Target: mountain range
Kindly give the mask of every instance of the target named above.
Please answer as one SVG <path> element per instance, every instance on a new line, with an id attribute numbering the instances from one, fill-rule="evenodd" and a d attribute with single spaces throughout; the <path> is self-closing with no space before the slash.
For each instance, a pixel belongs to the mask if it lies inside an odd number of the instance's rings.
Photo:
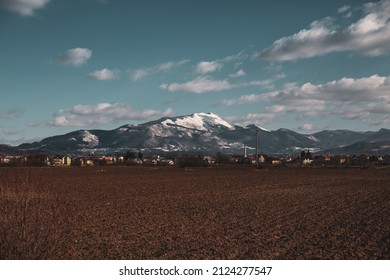
<path id="1" fill-rule="evenodd" d="M 199 154 L 208 154 L 212 155 L 220 152 L 224 154 L 244 154 L 244 145 L 248 154 L 254 154 L 256 145 L 256 130 L 258 128 L 259 152 L 269 154 L 297 154 L 304 150 L 308 150 L 314 153 L 347 154 L 351 155 L 365 153 L 381 155 L 390 154 L 390 130 L 384 128 L 377 131 L 359 132 L 347 130 L 326 130 L 311 134 L 301 134 L 285 128 L 271 131 L 252 125 L 244 127 L 231 124 L 214 113 L 195 113 L 190 115 L 175 117 L 167 117 L 141 124 L 135 125 L 128 124 L 112 130 L 78 130 L 66 134 L 49 137 L 38 142 L 22 144 L 16 147 L 0 145 L 0 154 L 42 154 L 99 155 L 121 153 L 131 150 L 136 151 L 141 151 L 146 154 L 186 153 Z"/>

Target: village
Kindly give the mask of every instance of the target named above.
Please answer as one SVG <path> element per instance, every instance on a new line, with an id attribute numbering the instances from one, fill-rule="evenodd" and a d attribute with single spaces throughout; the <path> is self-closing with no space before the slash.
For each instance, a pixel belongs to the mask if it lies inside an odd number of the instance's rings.
<path id="1" fill-rule="evenodd" d="M 390 155 L 381 156 L 365 154 L 351 156 L 347 155 L 329 155 L 325 154 L 313 155 L 308 151 L 303 151 L 299 154 L 293 155 L 271 155 L 259 154 L 256 160 L 256 154 L 252 155 L 225 155 L 221 153 L 214 155 L 171 155 L 159 156 L 161 155 L 144 156 L 142 152 L 135 153 L 130 151 L 123 155 L 107 155 L 99 156 L 95 155 L 83 156 L 57 155 L 56 156 L 46 155 L 8 156 L 0 156 L 0 167 L 67 167 L 76 166 L 80 167 L 91 166 L 168 166 L 195 167 L 202 167 L 223 165 L 227 165 L 269 167 L 280 167 L 284 166 L 297 167 L 301 166 L 312 167 L 361 167 L 384 166 L 390 165 Z"/>

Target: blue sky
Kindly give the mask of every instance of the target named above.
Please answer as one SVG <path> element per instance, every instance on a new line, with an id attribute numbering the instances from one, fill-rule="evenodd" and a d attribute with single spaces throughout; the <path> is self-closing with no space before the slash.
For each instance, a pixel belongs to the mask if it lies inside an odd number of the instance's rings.
<path id="1" fill-rule="evenodd" d="M 0 0 L 0 143 L 14 145 L 80 129 L 113 129 L 124 124 L 136 124 L 166 116 L 186 115 L 196 112 L 213 112 L 230 122 L 240 125 L 256 124 L 271 130 L 285 127 L 305 134 L 327 129 L 375 130 L 390 127 L 390 0 L 374 1 L 320 1 L 190 0 L 134 0 Z"/>

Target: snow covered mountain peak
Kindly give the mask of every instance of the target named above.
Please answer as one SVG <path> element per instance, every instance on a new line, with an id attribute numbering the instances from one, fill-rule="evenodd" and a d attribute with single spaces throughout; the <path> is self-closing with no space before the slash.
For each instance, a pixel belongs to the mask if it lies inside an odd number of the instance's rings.
<path id="1" fill-rule="evenodd" d="M 202 131 L 208 131 L 210 127 L 218 127 L 222 126 L 234 131 L 235 127 L 217 115 L 212 113 L 196 113 L 186 116 L 179 117 L 172 119 L 167 119 L 161 123 L 164 125 L 175 125 L 191 129 Z"/>
<path id="2" fill-rule="evenodd" d="M 211 113 L 197 113 L 190 115 L 175 117 L 167 117 L 137 125 L 125 125 L 113 130 L 79 130 L 46 138 L 39 142 L 21 144 L 14 152 L 24 153 L 29 152 L 36 154 L 70 154 L 75 155 L 98 154 L 116 154 L 125 153 L 129 150 L 141 150 L 146 153 L 155 154 L 169 152 L 179 152 L 211 155 L 220 152 L 237 155 L 242 154 L 244 145 L 250 148 L 256 146 L 256 130 L 258 126 L 252 124 L 245 127 L 232 125 L 215 114 Z M 296 154 L 303 150 L 320 151 L 325 153 L 348 154 L 356 154 L 369 153 L 384 155 L 390 152 L 390 129 L 383 129 L 377 132 L 356 132 L 347 130 L 327 131 L 318 132 L 313 134 L 302 134 L 286 129 L 279 129 L 275 131 L 270 131 L 260 128 L 260 139 L 259 148 L 262 153 L 271 154 Z M 5 149 L 0 146 L 0 154 Z"/>

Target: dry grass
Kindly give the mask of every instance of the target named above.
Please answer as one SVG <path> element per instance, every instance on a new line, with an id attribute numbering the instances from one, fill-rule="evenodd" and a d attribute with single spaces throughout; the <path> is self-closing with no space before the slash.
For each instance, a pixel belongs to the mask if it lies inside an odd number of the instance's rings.
<path id="1" fill-rule="evenodd" d="M 54 191 L 55 191 L 49 182 L 30 169 L 6 169 L 0 170 L 0 259 L 52 259 L 59 256 L 66 240 L 69 227 L 66 214 L 67 210 L 66 205 Z"/>

